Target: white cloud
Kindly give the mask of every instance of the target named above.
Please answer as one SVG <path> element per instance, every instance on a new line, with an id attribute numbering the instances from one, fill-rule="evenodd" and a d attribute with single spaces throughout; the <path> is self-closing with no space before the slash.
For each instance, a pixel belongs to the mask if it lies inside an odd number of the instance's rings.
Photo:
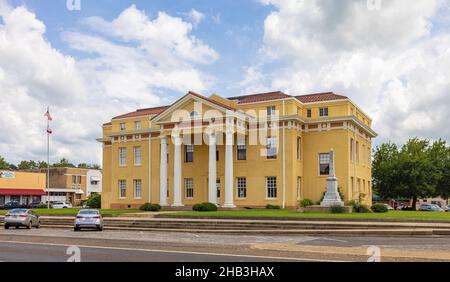
<path id="1" fill-rule="evenodd" d="M 205 18 L 205 15 L 202 13 L 194 9 L 191 9 L 191 10 L 188 15 L 189 15 L 189 17 L 194 26 L 198 26 L 201 21 Z"/>
<path id="2" fill-rule="evenodd" d="M 261 0 L 262 4 L 274 6 L 274 10 L 266 17 L 264 25 L 264 38 L 258 69 L 263 70 L 258 73 L 253 83 L 248 75 L 244 81 L 248 88 L 254 85 L 261 87 L 261 82 L 266 80 L 265 87 L 284 90 L 292 94 L 300 94 L 321 91 L 332 90 L 350 97 L 374 118 L 374 128 L 380 135 L 376 142 L 390 140 L 401 142 L 410 137 L 445 138 L 450 141 L 450 130 L 446 125 L 450 119 L 450 115 L 446 109 L 450 104 L 450 34 L 436 31 L 443 28 L 432 25 L 438 14 L 441 25 L 448 14 L 449 0 L 416 0 L 413 5 L 409 0 L 382 0 L 381 10 L 368 10 L 365 0 L 348 0 L 338 1 L 316 0 Z M 269 66 L 276 62 L 276 69 Z"/>
<path id="3" fill-rule="evenodd" d="M 205 90 L 213 79 L 197 69 L 197 65 L 213 63 L 219 55 L 212 49 L 191 34 L 192 25 L 176 17 L 160 12 L 154 20 L 150 19 L 142 12 L 131 6 L 110 23 L 98 17 L 86 20 L 89 32 L 77 31 L 63 32 L 62 37 L 68 46 L 87 55 L 77 58 L 69 56 L 54 48 L 45 37 L 46 25 L 24 6 L 13 8 L 5 1 L 0 1 L 0 106 L 2 110 L 0 117 L 0 153 L 11 162 L 17 162 L 23 159 L 45 159 L 46 147 L 46 137 L 45 133 L 46 121 L 43 115 L 47 105 L 51 105 L 51 111 L 54 118 L 52 125 L 54 132 L 52 139 L 52 161 L 65 157 L 75 162 L 101 163 L 101 146 L 94 139 L 101 136 L 101 124 L 115 115 L 134 110 L 137 107 L 148 107 L 166 103 L 173 98 L 160 94 L 169 91 L 182 93 L 190 89 L 198 91 Z"/>

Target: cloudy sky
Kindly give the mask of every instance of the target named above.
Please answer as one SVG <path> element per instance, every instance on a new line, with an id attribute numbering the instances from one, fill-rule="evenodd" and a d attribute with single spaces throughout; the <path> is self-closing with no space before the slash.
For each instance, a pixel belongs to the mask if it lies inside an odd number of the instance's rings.
<path id="1" fill-rule="evenodd" d="M 391 140 L 398 143 L 412 137 L 450 140 L 450 0 L 368 0 L 287 0 L 216 0 L 163 0 L 145 1 L 81 0 L 81 10 L 67 9 L 67 0 L 0 0 L 0 155 L 13 164 L 23 159 L 45 160 L 46 141 L 44 113 L 48 104 L 54 117 L 51 162 L 66 156 L 73 162 L 101 163 L 101 146 L 94 140 L 101 136 L 101 125 L 113 116 L 142 107 L 149 107 L 168 104 L 191 90 L 208 95 L 215 92 L 226 97 L 263 91 L 280 90 L 292 95 L 330 91 L 349 96 L 374 119 L 374 128 L 379 134 L 374 144 Z"/>

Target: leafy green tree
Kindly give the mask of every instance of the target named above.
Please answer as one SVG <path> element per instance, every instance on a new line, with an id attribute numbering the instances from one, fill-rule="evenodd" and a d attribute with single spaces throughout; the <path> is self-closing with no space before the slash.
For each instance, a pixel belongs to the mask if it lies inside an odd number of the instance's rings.
<path id="1" fill-rule="evenodd" d="M 66 159 L 65 158 L 61 159 L 58 163 L 55 163 L 51 166 L 54 167 L 76 167 Z"/>
<path id="2" fill-rule="evenodd" d="M 440 196 L 444 199 L 448 199 L 450 196 L 450 147 L 447 146 L 445 141 L 439 140 L 434 142 L 430 149 L 430 155 L 435 166 L 439 169 L 440 173 L 438 182 L 436 188 L 436 196 Z"/>
<path id="3" fill-rule="evenodd" d="M 25 161 L 21 161 L 18 166 L 18 169 L 23 170 L 31 170 L 39 168 L 37 163 L 34 161 L 33 160 L 27 161 L 23 160 Z"/>
<path id="4" fill-rule="evenodd" d="M 47 162 L 43 161 L 40 161 L 37 163 L 37 167 L 40 169 L 47 168 Z"/>
<path id="5" fill-rule="evenodd" d="M 4 158 L 0 156 L 0 169 L 11 169 L 11 165 L 10 164 L 6 162 Z"/>
<path id="6" fill-rule="evenodd" d="M 90 168 L 88 167 L 90 166 L 85 163 L 80 163 L 80 165 L 79 163 L 77 167 L 80 168 Z"/>
<path id="7" fill-rule="evenodd" d="M 87 206 L 90 208 L 101 208 L 101 195 L 96 193 L 92 193 L 87 200 Z"/>
<path id="8" fill-rule="evenodd" d="M 401 192 L 397 189 L 396 182 L 396 174 L 395 176 L 397 161 L 398 163 L 399 154 L 398 149 L 396 145 L 392 143 L 384 143 L 377 147 L 376 147 L 372 164 L 373 188 L 376 193 L 382 198 L 392 198 L 400 196 Z"/>

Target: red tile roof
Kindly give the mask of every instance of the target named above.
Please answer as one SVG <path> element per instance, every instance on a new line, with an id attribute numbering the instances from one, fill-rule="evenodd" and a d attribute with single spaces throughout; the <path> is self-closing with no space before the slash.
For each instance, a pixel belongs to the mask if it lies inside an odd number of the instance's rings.
<path id="1" fill-rule="evenodd" d="M 132 112 L 114 117 L 113 120 L 116 119 L 128 118 L 133 117 L 144 116 L 151 115 L 155 115 L 160 113 L 167 109 L 170 106 L 160 106 L 162 107 L 147 108 L 143 109 L 139 109 L 134 112 Z"/>
<path id="2" fill-rule="evenodd" d="M 256 94 L 240 96 L 233 97 L 227 98 L 230 100 L 237 100 L 239 104 L 246 103 L 260 102 L 263 101 L 273 100 L 291 97 L 291 96 L 280 91 L 275 91 L 277 92 L 271 92 Z"/>
<path id="3" fill-rule="evenodd" d="M 224 104 L 208 98 L 200 94 L 190 91 L 189 91 L 187 95 L 191 94 L 192 95 L 196 96 L 202 99 L 206 100 L 219 106 L 230 110 L 237 110 L 234 108 Z"/>
<path id="4" fill-rule="evenodd" d="M 348 99 L 348 97 L 336 94 L 332 92 L 326 92 L 322 93 L 318 93 L 305 95 L 296 96 L 294 97 L 303 103 L 307 103 L 318 102 L 335 100 Z"/>

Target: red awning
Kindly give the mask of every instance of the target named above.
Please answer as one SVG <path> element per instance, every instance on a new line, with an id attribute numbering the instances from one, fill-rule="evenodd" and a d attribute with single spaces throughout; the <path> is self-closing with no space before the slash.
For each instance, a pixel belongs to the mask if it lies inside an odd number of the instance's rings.
<path id="1" fill-rule="evenodd" d="M 0 188 L 0 195 L 25 195 L 32 196 L 45 195 L 46 193 L 44 190 L 40 189 L 12 189 L 6 188 L 8 189 Z"/>

